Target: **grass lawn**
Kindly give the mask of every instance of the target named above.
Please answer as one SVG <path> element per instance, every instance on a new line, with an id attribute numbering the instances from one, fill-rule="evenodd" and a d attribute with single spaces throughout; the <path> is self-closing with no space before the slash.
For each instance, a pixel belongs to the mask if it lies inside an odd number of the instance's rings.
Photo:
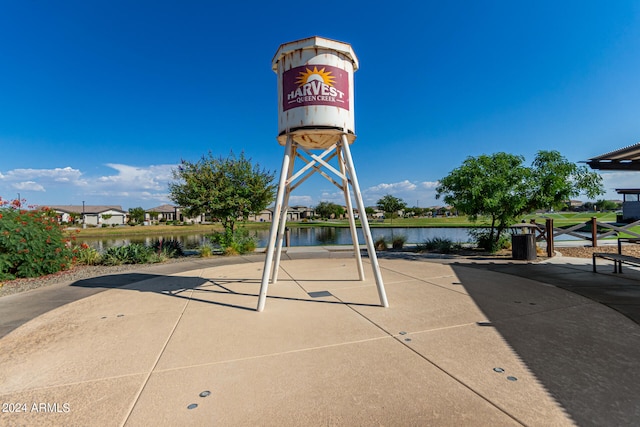
<path id="1" fill-rule="evenodd" d="M 189 234 L 218 232 L 224 230 L 219 222 L 214 224 L 173 225 L 127 226 L 99 228 L 95 227 L 74 231 L 78 236 L 87 237 L 120 236 L 126 236 L 164 234 Z M 387 219 L 383 221 L 371 220 L 369 223 L 372 228 L 377 227 L 466 227 L 489 226 L 490 222 L 489 218 L 480 218 L 475 222 L 470 222 L 466 216 L 456 217 L 416 218 L 403 218 Z M 585 213 L 561 212 L 559 213 L 534 214 L 523 217 L 527 222 L 534 218 L 539 223 L 544 224 L 547 218 L 553 218 L 555 227 L 564 227 L 590 221 L 593 216 L 597 217 L 599 222 L 616 222 L 616 213 L 597 213 L 589 212 Z M 327 221 L 297 222 L 287 222 L 287 226 L 292 227 L 349 227 L 348 220 L 329 220 Z M 267 229 L 271 226 L 269 222 L 238 222 L 236 226 L 244 226 L 251 230 Z"/>

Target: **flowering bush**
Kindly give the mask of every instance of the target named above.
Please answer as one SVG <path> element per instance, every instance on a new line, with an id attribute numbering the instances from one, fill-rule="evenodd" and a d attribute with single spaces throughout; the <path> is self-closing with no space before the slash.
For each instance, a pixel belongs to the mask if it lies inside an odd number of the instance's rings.
<path id="1" fill-rule="evenodd" d="M 8 280 L 20 277 L 36 277 L 57 272 L 71 267 L 73 260 L 73 252 L 64 236 L 62 229 L 57 220 L 55 212 L 47 208 L 23 210 L 21 201 L 4 201 L 0 197 L 0 280 Z"/>

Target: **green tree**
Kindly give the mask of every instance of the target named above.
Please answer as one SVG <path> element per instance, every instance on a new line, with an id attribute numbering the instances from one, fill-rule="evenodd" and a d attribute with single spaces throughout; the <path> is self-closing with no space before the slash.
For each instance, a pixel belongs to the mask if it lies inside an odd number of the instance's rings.
<path id="1" fill-rule="evenodd" d="M 129 222 L 132 222 L 136 224 L 139 224 L 144 222 L 145 214 L 145 210 L 141 207 L 137 207 L 133 208 L 129 208 L 128 212 L 129 214 Z"/>
<path id="2" fill-rule="evenodd" d="M 491 247 L 485 249 L 495 250 L 504 230 L 522 215 L 540 209 L 558 208 L 571 198 L 583 193 L 590 197 L 603 193 L 602 180 L 598 174 L 590 171 L 584 166 L 579 167 L 568 161 L 556 151 L 539 151 L 530 168 L 523 165 L 524 157 L 501 152 L 493 154 L 467 158 L 460 167 L 456 168 L 440 181 L 436 191 L 436 198 L 443 197 L 445 202 L 457 210 L 467 215 L 474 221 L 481 215 L 490 216 L 491 224 L 488 240 Z"/>
<path id="3" fill-rule="evenodd" d="M 372 207 L 365 207 L 365 212 L 366 216 L 370 218 L 373 217 L 374 213 L 375 213 L 375 209 Z"/>
<path id="4" fill-rule="evenodd" d="M 345 211 L 343 207 L 331 202 L 321 201 L 315 208 L 316 214 L 322 218 L 326 218 L 328 219 L 332 217 L 337 218 L 344 214 Z"/>
<path id="5" fill-rule="evenodd" d="M 528 200 L 523 212 L 530 212 L 540 209 L 556 209 L 565 205 L 570 199 L 583 193 L 592 198 L 604 193 L 604 189 L 602 185 L 602 179 L 599 174 L 591 171 L 585 166 L 579 167 L 575 164 L 570 162 L 557 151 L 539 151 L 529 169 L 531 175 L 526 183 L 529 189 Z"/>
<path id="6" fill-rule="evenodd" d="M 178 168 L 173 170 L 173 177 L 176 181 L 169 184 L 170 197 L 174 202 L 183 207 L 186 214 L 191 217 L 203 214 L 209 214 L 221 220 L 226 236 L 233 236 L 236 221 L 240 218 L 246 219 L 250 214 L 257 214 L 268 206 L 274 199 L 276 186 L 273 182 L 274 174 L 261 168 L 258 164 L 254 165 L 241 153 L 238 158 L 232 153 L 226 158 L 215 158 L 210 151 L 207 157 L 203 156 L 197 163 L 182 160 Z"/>
<path id="7" fill-rule="evenodd" d="M 391 223 L 395 216 L 397 216 L 398 211 L 405 209 L 407 205 L 402 199 L 393 196 L 388 194 L 383 197 L 377 201 L 377 207 L 385 212 L 385 215 L 388 215 L 391 219 Z"/>
<path id="8" fill-rule="evenodd" d="M 602 212 L 607 211 L 611 211 L 616 210 L 620 208 L 619 204 L 613 201 L 601 199 L 596 201 L 595 206 L 597 206 L 597 209 Z"/>

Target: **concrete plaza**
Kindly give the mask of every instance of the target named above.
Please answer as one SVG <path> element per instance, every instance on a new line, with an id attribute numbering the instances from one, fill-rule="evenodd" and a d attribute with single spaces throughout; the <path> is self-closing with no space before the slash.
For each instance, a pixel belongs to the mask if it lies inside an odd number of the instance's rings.
<path id="1" fill-rule="evenodd" d="M 270 285 L 264 313 L 256 312 L 264 255 L 196 260 L 60 285 L 0 298 L 0 346 L 0 425 L 131 426 L 166 425 L 280 425 L 435 425 L 439 426 L 568 425 L 637 425 L 640 414 L 640 325 L 634 320 L 640 289 L 640 272 L 626 268 L 624 277 L 610 273 L 606 263 L 592 274 L 590 260 L 558 257 L 541 262 L 456 258 L 437 259 L 398 254 L 379 258 L 390 308 L 381 308 L 368 261 L 365 257 L 366 281 L 359 281 L 352 253 L 327 250 L 291 248 L 281 263 L 278 283 Z M 598 298 L 588 293 L 590 287 L 601 291 Z"/>

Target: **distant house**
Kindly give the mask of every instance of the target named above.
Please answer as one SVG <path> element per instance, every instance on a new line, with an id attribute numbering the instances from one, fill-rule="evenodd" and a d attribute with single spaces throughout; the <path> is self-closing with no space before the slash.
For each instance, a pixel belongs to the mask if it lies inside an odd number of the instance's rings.
<path id="1" fill-rule="evenodd" d="M 300 221 L 304 219 L 311 219 L 315 215 L 315 211 L 311 208 L 304 206 L 289 206 L 287 213 L 287 220 L 292 221 Z"/>
<path id="2" fill-rule="evenodd" d="M 585 203 L 579 200 L 569 200 L 568 203 L 569 207 L 571 210 L 575 210 L 581 208 L 584 204 Z"/>
<path id="3" fill-rule="evenodd" d="M 64 222 L 73 222 L 73 216 L 77 217 L 80 224 L 97 226 L 106 225 L 121 225 L 126 224 L 127 216 L 127 212 L 123 210 L 121 206 L 117 205 L 111 205 L 107 206 L 103 205 L 54 205 L 48 207 L 55 211 L 58 215 L 59 221 Z"/>
<path id="4" fill-rule="evenodd" d="M 145 210 L 145 220 L 148 221 L 152 219 L 160 221 L 175 221 L 179 216 L 179 208 L 175 206 L 168 204 L 164 204 L 150 209 Z"/>
<path id="5" fill-rule="evenodd" d="M 289 206 L 287 209 L 287 221 L 300 221 L 304 219 L 311 219 L 315 215 L 315 211 L 311 208 L 304 206 Z M 253 214 L 248 216 L 248 221 L 263 222 L 272 222 L 273 217 L 274 208 L 266 208 L 258 214 Z"/>
<path id="6" fill-rule="evenodd" d="M 384 211 L 376 207 L 373 208 L 374 211 L 372 215 L 371 215 L 373 219 L 377 220 L 384 219 L 385 215 Z"/>
<path id="7" fill-rule="evenodd" d="M 177 221 L 195 223 L 199 223 L 204 222 L 205 215 L 201 215 L 191 218 L 185 217 L 182 212 L 182 208 L 168 204 L 164 204 L 159 206 L 145 210 L 145 221 L 150 221 L 150 220 L 166 222 L 167 221 Z"/>
<path id="8" fill-rule="evenodd" d="M 248 220 L 250 221 L 261 222 L 271 222 L 273 218 L 273 208 L 268 208 L 263 210 L 258 214 L 253 214 L 248 216 Z"/>

